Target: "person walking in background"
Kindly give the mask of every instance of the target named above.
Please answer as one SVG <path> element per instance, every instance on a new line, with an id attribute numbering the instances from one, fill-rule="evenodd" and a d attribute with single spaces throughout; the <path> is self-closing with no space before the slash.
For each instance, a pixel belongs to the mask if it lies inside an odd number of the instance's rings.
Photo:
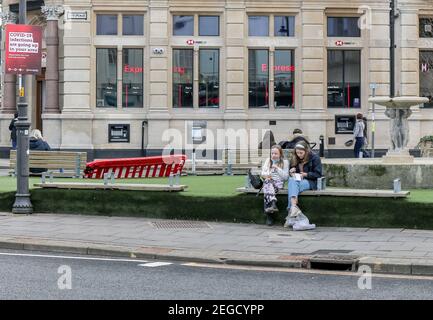
<path id="1" fill-rule="evenodd" d="M 354 129 L 353 138 L 353 139 L 355 143 L 354 150 L 354 155 L 356 159 L 360 156 L 360 152 L 362 151 L 365 141 L 364 131 L 365 129 L 365 124 L 363 119 L 363 115 L 359 112 L 356 116 L 356 121 Z"/>
<path id="2" fill-rule="evenodd" d="M 9 127 L 10 132 L 11 130 L 10 137 L 11 141 L 13 150 L 16 150 L 17 146 L 17 132 L 15 124 L 18 120 L 18 113 L 16 113 L 15 112 L 14 117 L 11 121 Z"/>
<path id="3" fill-rule="evenodd" d="M 264 211 L 267 217 L 266 225 L 273 225 L 273 219 L 271 214 L 279 211 L 277 205 L 277 200 L 276 195 L 281 188 L 282 190 L 285 180 L 287 180 L 289 175 L 289 161 L 284 159 L 283 152 L 282 148 L 278 145 L 274 145 L 271 149 L 271 154 L 270 158 L 266 159 L 262 169 L 261 175 L 264 181 L 263 187 L 264 199 Z"/>

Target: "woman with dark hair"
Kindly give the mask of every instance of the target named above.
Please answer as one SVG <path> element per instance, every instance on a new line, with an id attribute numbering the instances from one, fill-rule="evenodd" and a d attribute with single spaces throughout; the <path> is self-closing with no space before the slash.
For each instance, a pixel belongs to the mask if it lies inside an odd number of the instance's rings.
<path id="1" fill-rule="evenodd" d="M 288 184 L 288 214 L 286 221 L 285 227 L 294 226 L 289 223 L 289 218 L 294 218 L 303 213 L 298 206 L 298 197 L 301 192 L 308 190 L 317 190 L 317 180 L 322 177 L 322 166 L 320 157 L 311 151 L 308 144 L 301 140 L 295 147 L 291 161 L 289 173 L 290 176 Z"/>

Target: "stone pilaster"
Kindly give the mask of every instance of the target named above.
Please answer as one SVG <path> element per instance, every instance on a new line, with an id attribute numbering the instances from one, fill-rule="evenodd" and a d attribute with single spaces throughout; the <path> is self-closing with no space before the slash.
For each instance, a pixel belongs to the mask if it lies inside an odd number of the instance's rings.
<path id="1" fill-rule="evenodd" d="M 47 57 L 46 74 L 45 76 L 47 93 L 46 105 L 43 111 L 45 113 L 60 113 L 59 102 L 59 47 L 58 24 L 59 17 L 63 12 L 63 8 L 59 6 L 42 6 L 41 11 L 45 16 L 47 21 L 46 34 Z"/>
<path id="2" fill-rule="evenodd" d="M 17 108 L 16 101 L 16 75 L 12 74 L 8 74 L 4 73 L 4 92 L 3 103 L 0 107 L 2 113 L 12 114 L 16 112 Z M 12 12 L 7 12 L 0 14 L 3 22 L 3 26 L 6 26 L 8 24 L 15 24 L 17 21 L 17 15 Z"/>

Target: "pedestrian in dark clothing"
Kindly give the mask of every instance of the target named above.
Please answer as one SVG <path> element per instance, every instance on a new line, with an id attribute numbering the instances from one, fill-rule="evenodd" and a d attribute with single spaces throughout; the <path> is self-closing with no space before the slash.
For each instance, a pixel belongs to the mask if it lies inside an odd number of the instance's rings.
<path id="1" fill-rule="evenodd" d="M 17 133 L 15 124 L 18 120 L 18 113 L 16 113 L 15 112 L 14 117 L 11 121 L 9 127 L 10 132 L 11 130 L 10 137 L 12 144 L 12 149 L 15 150 L 16 150 L 17 144 Z"/>

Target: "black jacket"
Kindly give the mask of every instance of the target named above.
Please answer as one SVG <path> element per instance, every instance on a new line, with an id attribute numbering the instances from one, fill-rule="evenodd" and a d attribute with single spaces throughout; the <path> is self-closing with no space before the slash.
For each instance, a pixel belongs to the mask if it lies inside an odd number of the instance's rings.
<path id="1" fill-rule="evenodd" d="M 30 142 L 30 150 L 48 151 L 52 150 L 51 149 L 48 143 L 42 140 L 34 139 L 36 138 L 31 138 L 29 142 Z"/>
<path id="2" fill-rule="evenodd" d="M 317 190 L 317 179 L 322 177 L 323 176 L 322 169 L 322 165 L 320 157 L 316 154 L 312 152 L 310 152 L 310 156 L 309 161 L 308 163 L 304 165 L 303 170 L 304 173 L 308 173 L 306 178 L 309 182 L 310 186 L 312 190 Z M 296 166 L 296 172 L 300 174 L 299 166 Z"/>
<path id="3" fill-rule="evenodd" d="M 16 123 L 18 119 L 17 118 L 13 118 L 15 119 L 12 119 L 9 126 L 9 130 L 11 131 L 10 137 L 12 141 L 16 141 L 17 140 L 17 136 L 15 124 Z"/>
<path id="4" fill-rule="evenodd" d="M 278 144 L 283 148 L 281 149 L 294 149 L 296 145 L 297 144 L 302 141 L 306 142 L 308 145 L 309 143 L 305 137 L 301 136 L 297 136 L 299 137 L 295 137 L 293 140 L 289 141 L 282 141 Z"/>

